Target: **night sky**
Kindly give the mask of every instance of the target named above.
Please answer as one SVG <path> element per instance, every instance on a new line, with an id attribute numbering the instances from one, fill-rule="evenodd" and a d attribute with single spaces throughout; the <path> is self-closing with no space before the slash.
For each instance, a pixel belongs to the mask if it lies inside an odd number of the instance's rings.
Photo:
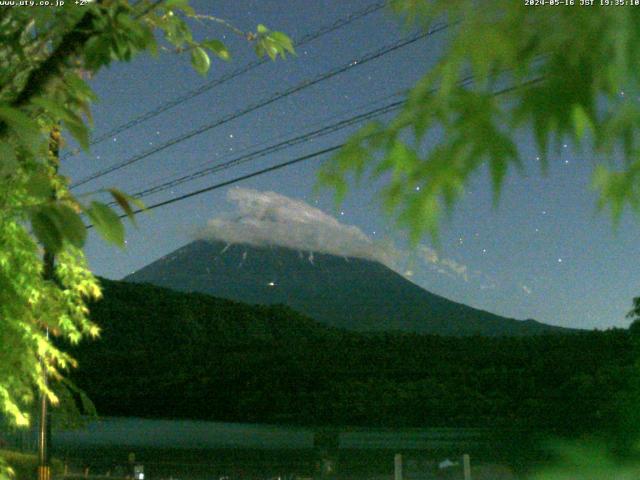
<path id="1" fill-rule="evenodd" d="M 543 177 L 532 139 L 524 133 L 518 142 L 527 169 L 524 175 L 513 171 L 506 181 L 499 206 L 493 209 L 488 173 L 481 170 L 472 181 L 450 220 L 442 224 L 442 241 L 435 255 L 427 239 L 417 251 L 409 252 L 405 235 L 382 212 L 375 195 L 380 185 L 364 182 L 351 190 L 344 204 L 336 211 L 330 191 L 313 192 L 321 157 L 238 183 L 244 191 L 273 192 L 324 211 L 343 224 L 356 226 L 368 237 L 401 253 L 401 273 L 430 291 L 462 303 L 510 317 L 533 318 L 551 324 L 584 328 L 604 328 L 629 325 L 625 317 L 633 297 L 640 294 L 637 272 L 639 222 L 627 213 L 615 232 L 607 214 L 596 212 L 596 195 L 589 189 L 591 169 L 597 159 L 589 152 L 577 152 L 569 141 L 558 154 L 552 152 L 550 174 Z M 239 110 L 339 66 L 353 64 L 347 71 L 76 188 L 76 194 L 114 186 L 133 194 L 144 189 L 372 109 L 398 99 L 392 96 L 411 86 L 431 66 L 446 42 L 446 30 L 361 65 L 357 63 L 366 55 L 409 35 L 387 11 L 377 11 L 299 48 L 295 58 L 262 65 L 94 146 L 91 152 L 65 159 L 62 172 L 78 180 Z M 131 64 L 115 65 L 97 75 L 91 82 L 101 101 L 94 107 L 95 137 L 244 65 L 257 57 L 243 39 L 213 23 L 194 27 L 197 35 L 219 36 L 229 45 L 233 56 L 230 62 L 215 61 L 206 79 L 193 72 L 188 57 L 167 53 L 156 59 L 142 56 Z M 237 206 L 227 198 L 229 188 L 222 188 L 155 210 L 138 218 L 138 229 L 128 226 L 126 251 L 106 245 L 92 232 L 86 249 L 92 267 L 97 274 L 117 280 L 191 241 L 212 217 L 231 218 Z M 375 0 L 318 0 L 311 2 L 276 0 L 221 0 L 212 11 L 212 2 L 191 2 L 198 11 L 224 18 L 245 31 L 260 23 L 289 34 L 295 40 L 375 3 Z M 340 143 L 355 130 L 351 128 L 271 154 L 147 197 L 144 202 L 150 204 L 224 181 Z"/>

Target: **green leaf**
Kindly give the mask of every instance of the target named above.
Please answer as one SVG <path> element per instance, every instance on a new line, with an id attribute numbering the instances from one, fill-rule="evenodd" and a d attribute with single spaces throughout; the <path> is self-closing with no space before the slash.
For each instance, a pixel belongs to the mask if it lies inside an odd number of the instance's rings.
<path id="1" fill-rule="evenodd" d="M 190 45 L 195 45 L 193 41 L 192 33 L 189 27 L 183 19 L 178 16 L 174 15 L 169 17 L 161 27 L 165 31 L 167 40 L 177 47 L 182 47 L 186 42 Z"/>
<path id="2" fill-rule="evenodd" d="M 71 133 L 74 138 L 86 152 L 89 148 L 89 130 L 86 125 L 81 116 L 71 109 L 51 99 L 40 97 L 33 100 L 34 104 L 42 108 L 46 114 L 50 116 L 54 122 L 63 122 L 67 130 Z"/>
<path id="3" fill-rule="evenodd" d="M 391 147 L 388 153 L 389 160 L 393 166 L 396 173 L 408 173 L 413 169 L 419 160 L 416 152 L 404 143 L 398 140 L 396 140 Z"/>
<path id="4" fill-rule="evenodd" d="M 146 209 L 144 203 L 139 199 L 131 196 L 114 188 L 107 189 L 110 192 L 114 199 L 120 206 L 126 214 L 131 221 L 131 222 L 135 224 L 135 213 L 130 205 L 132 204 L 136 205 L 139 209 L 144 210 Z"/>
<path id="5" fill-rule="evenodd" d="M 166 10 L 180 10 L 184 12 L 188 15 L 195 15 L 195 11 L 189 4 L 189 0 L 166 0 L 165 5 Z"/>
<path id="6" fill-rule="evenodd" d="M 30 217 L 32 229 L 36 237 L 44 247 L 53 253 L 57 253 L 61 249 L 63 241 L 63 237 L 49 209 L 45 208 L 37 208 L 32 211 Z"/>
<path id="7" fill-rule="evenodd" d="M 85 242 L 87 234 L 87 229 L 84 223 L 78 214 L 71 208 L 65 205 L 56 204 L 53 211 L 54 217 L 54 221 L 58 222 L 58 227 L 62 234 L 63 238 L 67 240 L 73 245 L 78 248 L 82 248 Z"/>
<path id="8" fill-rule="evenodd" d="M 36 121 L 17 109 L 6 106 L 0 106 L 0 120 L 5 122 L 11 130 L 15 133 L 15 137 L 19 140 L 21 144 L 31 152 L 37 154 L 39 149 L 43 146 L 44 138 Z"/>
<path id="9" fill-rule="evenodd" d="M 607 187 L 610 177 L 611 173 L 607 167 L 601 164 L 596 166 L 593 172 L 592 177 L 592 186 L 594 190 L 600 191 L 604 191 Z M 602 198 L 601 196 L 598 207 L 604 206 L 602 202 Z"/>
<path id="10" fill-rule="evenodd" d="M 70 114 L 63 122 L 65 127 L 72 135 L 81 147 L 83 149 L 88 152 L 90 145 L 90 138 L 89 129 L 81 117 L 75 114 Z"/>
<path id="11" fill-rule="evenodd" d="M 210 67 L 210 59 L 208 55 L 204 49 L 200 47 L 194 47 L 191 52 L 191 60 L 192 64 L 197 72 L 202 75 L 205 75 L 208 71 Z"/>
<path id="12" fill-rule="evenodd" d="M 269 33 L 269 29 L 264 25 L 262 24 L 258 24 L 256 29 L 259 35 L 260 34 L 265 35 L 268 33 Z"/>
<path id="13" fill-rule="evenodd" d="M 170 9 L 184 9 L 184 8 L 189 6 L 189 0 L 166 0 L 165 3 L 165 8 Z"/>
<path id="14" fill-rule="evenodd" d="M 98 100 L 97 96 L 85 81 L 73 71 L 65 72 L 64 81 L 73 92 L 77 100 L 84 103 L 94 102 Z"/>
<path id="15" fill-rule="evenodd" d="M 26 185 L 26 189 L 28 194 L 39 199 L 50 199 L 53 191 L 50 177 L 45 170 L 41 168 L 31 174 Z"/>
<path id="16" fill-rule="evenodd" d="M 505 178 L 508 170 L 507 165 L 507 160 L 500 158 L 490 158 L 489 161 L 489 166 L 492 182 L 493 199 L 493 203 L 494 207 L 497 207 L 502 185 Z"/>
<path id="17" fill-rule="evenodd" d="M 38 97 L 32 100 L 33 104 L 42 108 L 44 112 L 50 116 L 56 122 L 61 120 L 67 116 L 67 111 L 64 106 L 64 105 L 50 98 Z"/>
<path id="18" fill-rule="evenodd" d="M 111 60 L 111 52 L 112 48 L 111 41 L 106 35 L 98 35 L 90 38 L 85 45 L 84 51 L 85 63 L 86 68 L 91 71 L 95 71 L 104 65 L 108 65 Z"/>
<path id="19" fill-rule="evenodd" d="M 58 203 L 52 203 L 35 207 L 31 213 L 31 220 L 34 233 L 43 245 L 53 253 L 58 252 L 62 247 L 64 239 L 78 248 L 82 248 L 86 239 L 86 227 L 77 213 L 68 206 Z"/>
<path id="20" fill-rule="evenodd" d="M 85 208 L 84 211 L 91 220 L 94 226 L 105 240 L 114 244 L 121 248 L 124 248 L 124 241 L 125 233 L 123 224 L 117 214 L 110 208 L 106 205 L 100 202 L 93 201 L 88 208 Z"/>
<path id="21" fill-rule="evenodd" d="M 584 109 L 579 105 L 574 105 L 572 113 L 576 138 L 579 140 L 583 139 L 586 132 L 592 130 L 592 123 L 589 117 Z"/>
<path id="22" fill-rule="evenodd" d="M 0 175 L 8 175 L 12 173 L 17 166 L 17 157 L 14 148 L 8 143 L 4 142 L 0 144 Z"/>
<path id="23" fill-rule="evenodd" d="M 279 44 L 283 49 L 287 51 L 293 55 L 295 55 L 295 50 L 293 46 L 292 40 L 285 34 L 281 32 L 277 31 L 269 32 L 269 37 Z"/>
<path id="24" fill-rule="evenodd" d="M 201 45 L 206 48 L 213 52 L 215 55 L 224 60 L 227 61 L 231 58 L 230 54 L 226 46 L 221 41 L 214 39 L 210 39 L 202 42 L 201 41 Z"/>
<path id="25" fill-rule="evenodd" d="M 275 60 L 279 53 L 284 58 L 284 49 L 277 44 L 269 37 L 260 37 L 256 45 L 256 51 L 259 56 L 268 55 L 271 60 Z"/>

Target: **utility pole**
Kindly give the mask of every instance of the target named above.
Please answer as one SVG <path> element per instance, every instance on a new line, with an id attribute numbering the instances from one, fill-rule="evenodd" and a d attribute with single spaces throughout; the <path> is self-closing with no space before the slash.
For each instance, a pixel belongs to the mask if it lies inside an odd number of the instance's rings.
<path id="1" fill-rule="evenodd" d="M 394 457 L 394 480 L 403 480 L 403 461 L 402 454 L 400 453 L 396 453 Z"/>
<path id="2" fill-rule="evenodd" d="M 47 396 L 41 392 L 40 405 L 40 417 L 38 437 L 38 456 L 39 460 L 38 471 L 38 480 L 51 480 L 50 459 L 51 429 L 50 413 Z M 59 163 L 60 131 L 58 127 L 54 127 L 51 133 L 49 147 L 49 159 L 53 168 L 57 174 Z M 55 281 L 55 255 L 45 245 L 43 259 L 44 266 L 43 273 L 43 278 L 47 281 Z M 46 369 L 46 359 L 43 357 L 41 361 L 43 372 L 43 383 L 46 388 L 48 385 L 48 377 Z M 51 200 L 56 201 L 56 193 L 54 189 L 51 193 Z M 49 338 L 49 331 L 47 327 L 46 332 L 46 337 Z"/>
<path id="3" fill-rule="evenodd" d="M 471 474 L 470 455 L 468 454 L 464 454 L 463 457 L 463 466 L 464 480 L 471 480 Z"/>
<path id="4" fill-rule="evenodd" d="M 49 449 L 51 430 L 47 398 L 45 394 L 41 392 L 40 405 L 40 419 L 38 437 L 39 465 L 38 468 L 38 480 L 50 480 L 50 458 Z M 45 362 L 42 358 L 44 383 L 47 387 L 47 376 Z M 53 255 L 45 253 L 45 264 L 49 261 L 53 262 Z M 51 260 L 46 259 L 48 255 Z M 48 329 L 46 333 L 48 339 Z"/>

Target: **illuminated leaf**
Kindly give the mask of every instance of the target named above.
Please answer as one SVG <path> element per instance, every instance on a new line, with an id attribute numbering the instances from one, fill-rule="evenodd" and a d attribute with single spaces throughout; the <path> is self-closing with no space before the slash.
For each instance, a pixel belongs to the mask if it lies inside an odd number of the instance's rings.
<path id="1" fill-rule="evenodd" d="M 123 210 L 131 221 L 135 224 L 135 213 L 130 205 L 132 204 L 136 205 L 139 209 L 144 210 L 145 206 L 143 202 L 139 199 L 126 194 L 116 189 L 112 188 L 108 190 L 111 194 L 115 200 Z"/>
<path id="2" fill-rule="evenodd" d="M 573 111 L 573 118 L 575 133 L 578 140 L 582 140 L 584 136 L 587 131 L 592 130 L 592 125 L 590 120 L 587 114 L 583 108 L 579 105 L 575 105 Z"/>
<path id="3" fill-rule="evenodd" d="M 123 224 L 117 214 L 110 208 L 106 205 L 97 201 L 93 201 L 88 208 L 84 208 L 85 212 L 90 219 L 93 225 L 104 239 L 122 248 L 124 247 L 125 232 Z"/>
<path id="4" fill-rule="evenodd" d="M 269 32 L 269 37 L 277 43 L 285 50 L 292 54 L 295 54 L 295 50 L 291 39 L 285 34 L 281 32 L 277 31 Z"/>
<path id="5" fill-rule="evenodd" d="M 208 71 L 210 67 L 210 59 L 208 55 L 204 49 L 200 47 L 194 47 L 191 52 L 191 58 L 192 64 L 197 72 L 202 75 L 205 75 Z"/>
<path id="6" fill-rule="evenodd" d="M 201 46 L 205 47 L 211 51 L 220 58 L 226 61 L 230 60 L 230 54 L 226 46 L 221 41 L 213 39 L 202 41 Z"/>
<path id="7" fill-rule="evenodd" d="M 82 248 L 86 239 L 87 233 L 86 227 L 78 214 L 71 208 L 65 205 L 56 204 L 54 208 L 54 215 L 64 239 L 69 241 L 73 245 L 78 248 Z"/>

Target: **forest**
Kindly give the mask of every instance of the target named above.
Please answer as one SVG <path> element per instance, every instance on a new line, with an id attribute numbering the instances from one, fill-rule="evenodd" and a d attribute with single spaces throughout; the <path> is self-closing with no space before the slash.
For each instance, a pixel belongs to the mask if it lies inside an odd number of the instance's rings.
<path id="1" fill-rule="evenodd" d="M 394 427 L 506 427 L 568 435 L 621 433 L 639 397 L 634 379 L 634 335 L 623 329 L 521 337 L 449 337 L 388 332 L 363 334 L 326 327 L 283 306 L 253 306 L 193 293 L 182 293 L 146 284 L 132 284 L 101 279 L 105 297 L 91 306 L 92 320 L 102 327 L 101 338 L 71 348 L 80 365 L 71 378 L 92 398 L 100 415 L 137 416 L 314 425 L 352 425 Z"/>

